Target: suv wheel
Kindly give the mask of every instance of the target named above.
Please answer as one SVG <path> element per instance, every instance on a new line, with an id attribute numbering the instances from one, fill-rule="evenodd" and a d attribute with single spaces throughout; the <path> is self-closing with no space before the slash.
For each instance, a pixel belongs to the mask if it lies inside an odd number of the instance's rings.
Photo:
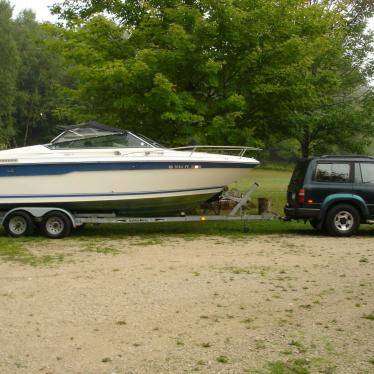
<path id="1" fill-rule="evenodd" d="M 347 204 L 340 204 L 333 207 L 328 211 L 325 222 L 325 227 L 327 231 L 330 235 L 346 237 L 353 235 L 357 232 L 360 224 L 360 216 L 356 208 L 351 205 Z"/>

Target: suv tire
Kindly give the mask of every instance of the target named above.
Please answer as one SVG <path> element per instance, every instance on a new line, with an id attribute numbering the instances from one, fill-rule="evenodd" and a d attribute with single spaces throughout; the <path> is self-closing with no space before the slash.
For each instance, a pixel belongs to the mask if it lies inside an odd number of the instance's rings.
<path id="1" fill-rule="evenodd" d="M 327 232 L 331 235 L 336 236 L 347 237 L 355 234 L 358 230 L 360 223 L 360 215 L 356 208 L 349 204 L 338 204 L 330 209 L 326 215 L 325 224 L 325 228 Z"/>

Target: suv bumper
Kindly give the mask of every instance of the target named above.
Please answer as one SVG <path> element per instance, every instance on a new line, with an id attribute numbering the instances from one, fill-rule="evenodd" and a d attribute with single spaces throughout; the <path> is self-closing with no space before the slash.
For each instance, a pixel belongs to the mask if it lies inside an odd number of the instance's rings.
<path id="1" fill-rule="evenodd" d="M 296 208 L 286 207 L 284 208 L 284 212 L 285 214 L 287 219 L 311 219 L 319 217 L 320 209 L 306 208 Z"/>

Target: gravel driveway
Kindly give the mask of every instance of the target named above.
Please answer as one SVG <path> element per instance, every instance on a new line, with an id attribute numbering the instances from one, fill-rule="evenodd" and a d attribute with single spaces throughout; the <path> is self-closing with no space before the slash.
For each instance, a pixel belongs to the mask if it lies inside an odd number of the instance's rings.
<path id="1" fill-rule="evenodd" d="M 269 364 L 279 361 L 305 368 L 307 373 L 374 373 L 374 240 L 369 236 L 341 239 L 310 235 L 293 235 L 249 236 L 245 238 L 210 237 L 187 238 L 175 237 L 147 240 L 139 237 L 106 241 L 69 239 L 26 244 L 28 250 L 36 256 L 50 255 L 59 261 L 33 266 L 0 258 L 0 373 L 64 373 L 187 373 L 195 371 L 206 373 L 242 373 L 257 369 L 270 374 Z"/>

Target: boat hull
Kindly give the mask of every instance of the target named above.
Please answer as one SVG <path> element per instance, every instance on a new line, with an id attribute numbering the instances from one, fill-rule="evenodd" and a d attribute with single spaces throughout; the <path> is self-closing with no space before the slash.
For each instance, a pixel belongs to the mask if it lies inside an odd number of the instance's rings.
<path id="1" fill-rule="evenodd" d="M 52 201 L 46 202 L 14 204 L 2 204 L 0 210 L 7 210 L 21 207 L 51 207 L 65 209 L 74 213 L 110 213 L 114 212 L 118 215 L 122 216 L 133 217 L 172 215 L 180 214 L 183 212 L 187 212 L 203 203 L 212 197 L 215 194 L 209 193 L 207 194 L 202 194 L 178 196 L 134 199 L 119 200 L 101 200 L 58 202 Z"/>
<path id="2" fill-rule="evenodd" d="M 178 214 L 196 207 L 221 191 L 227 185 L 240 178 L 256 165 L 233 163 L 162 162 L 152 163 L 99 162 L 101 163 L 72 163 L 25 165 L 8 165 L 0 167 L 0 210 L 6 210 L 23 206 L 30 206 L 59 207 L 75 212 L 115 212 L 127 216 L 145 216 L 171 214 Z"/>

